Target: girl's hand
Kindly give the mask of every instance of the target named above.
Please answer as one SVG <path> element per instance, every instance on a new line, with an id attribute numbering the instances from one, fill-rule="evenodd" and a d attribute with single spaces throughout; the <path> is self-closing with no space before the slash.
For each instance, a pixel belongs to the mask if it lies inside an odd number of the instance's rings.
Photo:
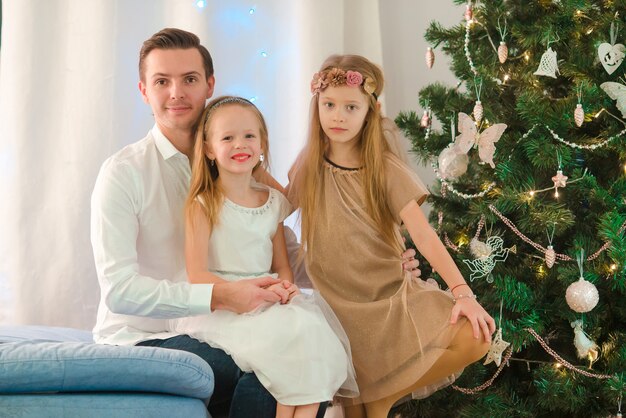
<path id="1" fill-rule="evenodd" d="M 419 261 L 415 259 L 416 251 L 413 249 L 409 249 L 402 254 L 403 264 L 403 269 L 411 273 L 412 279 L 418 279 L 421 275 L 421 271 L 418 267 L 419 265 Z"/>
<path id="2" fill-rule="evenodd" d="M 283 283 L 290 286 L 285 289 L 289 291 L 289 298 L 288 300 L 290 301 L 296 296 L 302 293 L 301 292 L 300 290 L 295 284 L 285 280 Z"/>
<path id="3" fill-rule="evenodd" d="M 451 324 L 456 324 L 460 316 L 466 316 L 472 325 L 474 337 L 478 339 L 480 336 L 481 330 L 486 342 L 491 342 L 491 336 L 495 331 L 496 328 L 494 320 L 474 298 L 467 297 L 456 300 L 455 305 L 452 310 L 451 320 Z"/>
<path id="4" fill-rule="evenodd" d="M 277 294 L 280 298 L 280 303 L 285 304 L 289 302 L 295 295 L 300 294 L 300 292 L 296 285 L 286 280 L 281 280 L 280 282 L 272 285 L 267 288 Z"/>

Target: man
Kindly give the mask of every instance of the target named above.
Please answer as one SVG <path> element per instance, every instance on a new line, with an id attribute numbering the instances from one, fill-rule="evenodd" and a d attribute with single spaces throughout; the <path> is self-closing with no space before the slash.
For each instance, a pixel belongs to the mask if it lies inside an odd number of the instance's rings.
<path id="1" fill-rule="evenodd" d="M 155 118 L 155 125 L 145 138 L 126 147 L 105 161 L 98 176 L 92 197 L 91 238 L 101 292 L 101 298 L 94 334 L 95 342 L 107 344 L 155 346 L 192 352 L 207 361 L 214 370 L 215 390 L 208 407 L 212 414 L 221 415 L 227 410 L 232 418 L 274 418 L 276 402 L 253 373 L 243 373 L 226 353 L 185 335 L 168 332 L 167 319 L 200 314 L 210 315 L 215 309 L 225 309 L 239 313 L 248 312 L 263 303 L 284 300 L 286 296 L 264 288 L 276 281 L 270 278 L 215 284 L 189 284 L 186 279 L 184 253 L 184 229 L 183 208 L 190 181 L 190 159 L 193 148 L 195 127 L 207 100 L 213 93 L 215 81 L 211 56 L 196 35 L 182 30 L 167 28 L 155 34 L 142 45 L 139 62 L 139 89 L 144 100 L 151 108 Z M 323 417 L 325 405 L 317 415 Z M 409 266 L 417 266 L 414 260 Z"/>

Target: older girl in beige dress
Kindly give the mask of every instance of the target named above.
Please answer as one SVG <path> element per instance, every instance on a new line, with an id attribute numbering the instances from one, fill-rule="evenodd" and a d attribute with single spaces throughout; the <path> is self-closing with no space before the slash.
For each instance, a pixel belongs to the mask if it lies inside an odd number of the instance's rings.
<path id="1" fill-rule="evenodd" d="M 427 189 L 405 163 L 403 154 L 385 132 L 383 125 L 390 121 L 381 115 L 378 98 L 383 88 L 383 74 L 377 66 L 361 56 L 339 55 L 328 57 L 312 81 L 311 121 L 308 141 L 291 172 L 291 183 L 287 191 L 292 203 L 301 208 L 302 241 L 306 249 L 306 266 L 311 280 L 335 312 L 349 337 L 361 398 L 344 400 L 346 417 L 386 418 L 392 404 L 409 395 L 423 397 L 451 383 L 464 367 L 484 356 L 488 349 L 495 326 L 493 319 L 480 305 L 419 206 L 427 196 Z M 404 247 L 399 231 L 401 223 L 405 225 L 418 250 L 441 276 L 452 291 L 445 292 L 403 273 L 399 255 Z"/>

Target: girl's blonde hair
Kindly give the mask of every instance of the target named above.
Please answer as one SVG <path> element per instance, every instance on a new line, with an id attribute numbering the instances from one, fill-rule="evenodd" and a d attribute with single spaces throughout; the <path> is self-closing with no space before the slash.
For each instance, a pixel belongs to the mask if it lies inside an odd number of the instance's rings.
<path id="1" fill-rule="evenodd" d="M 227 106 L 238 106 L 253 111 L 259 122 L 259 126 L 261 147 L 264 157 L 255 168 L 263 166 L 266 170 L 269 166 L 269 146 L 267 125 L 261 113 L 255 105 L 244 98 L 233 96 L 221 96 L 211 101 L 203 112 L 196 130 L 193 154 L 190 190 L 185 203 L 185 212 L 188 219 L 193 219 L 192 215 L 194 208 L 199 208 L 206 217 L 210 230 L 217 224 L 224 197 L 223 191 L 219 184 L 219 170 L 216 164 L 210 160 L 206 154 L 206 148 L 209 144 L 211 131 L 210 127 L 213 119 L 220 109 Z"/>
<path id="2" fill-rule="evenodd" d="M 301 209 L 301 225 L 302 241 L 307 251 L 307 259 L 313 252 L 311 246 L 315 234 L 316 220 L 320 215 L 320 209 L 325 207 L 322 203 L 324 186 L 324 158 L 329 141 L 321 126 L 318 107 L 319 93 L 319 75 L 336 72 L 335 68 L 348 72 L 353 71 L 359 72 L 365 82 L 359 87 L 368 100 L 368 109 L 360 135 L 360 149 L 363 177 L 363 185 L 368 212 L 377 227 L 383 240 L 393 246 L 398 245 L 394 224 L 394 217 L 389 207 L 386 189 L 386 179 L 384 165 L 384 156 L 392 154 L 404 161 L 406 159 L 393 131 L 393 122 L 381 115 L 377 98 L 382 93 L 384 82 L 383 74 L 380 68 L 362 56 L 354 55 L 332 55 L 324 61 L 312 84 L 312 90 L 315 94 L 311 100 L 310 125 L 307 142 L 292 169 L 293 194 L 292 198 Z"/>

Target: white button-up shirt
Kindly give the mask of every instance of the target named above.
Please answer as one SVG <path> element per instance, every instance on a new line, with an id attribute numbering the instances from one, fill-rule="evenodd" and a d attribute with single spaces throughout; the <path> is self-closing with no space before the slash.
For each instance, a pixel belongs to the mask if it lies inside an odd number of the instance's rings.
<path id="1" fill-rule="evenodd" d="M 174 147 L 155 125 L 145 138 L 124 148 L 103 163 L 94 188 L 91 203 L 91 237 L 101 294 L 96 326 L 93 331 L 95 341 L 99 343 L 125 345 L 156 338 L 168 338 L 178 334 L 168 332 L 168 319 L 192 315 L 209 314 L 213 285 L 187 283 L 184 255 L 184 205 L 190 182 L 190 166 L 188 158 Z"/>

